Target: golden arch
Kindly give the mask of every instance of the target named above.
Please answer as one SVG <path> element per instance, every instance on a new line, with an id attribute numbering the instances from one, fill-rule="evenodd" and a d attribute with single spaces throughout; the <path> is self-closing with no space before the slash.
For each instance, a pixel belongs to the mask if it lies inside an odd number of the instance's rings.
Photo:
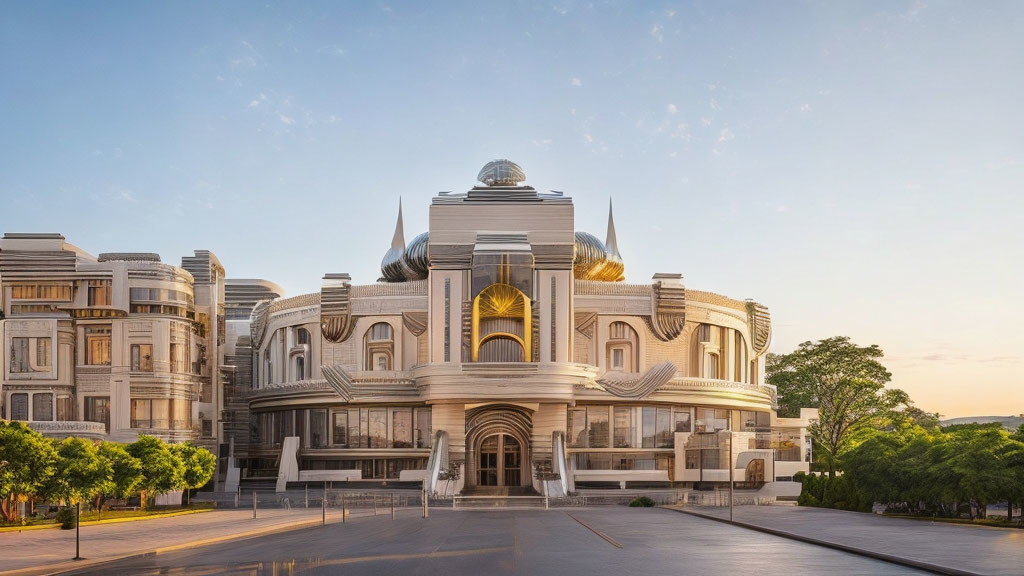
<path id="1" fill-rule="evenodd" d="M 479 360 L 479 353 L 481 345 L 488 340 L 496 338 L 511 338 L 523 347 L 523 357 L 526 362 L 531 362 L 532 341 L 532 318 L 531 301 L 523 292 L 508 284 L 502 283 L 495 283 L 482 290 L 473 300 L 471 331 L 471 359 L 474 363 Z M 480 338 L 480 320 L 488 318 L 510 318 L 521 319 L 523 323 L 523 337 L 507 332 L 496 332 Z"/>

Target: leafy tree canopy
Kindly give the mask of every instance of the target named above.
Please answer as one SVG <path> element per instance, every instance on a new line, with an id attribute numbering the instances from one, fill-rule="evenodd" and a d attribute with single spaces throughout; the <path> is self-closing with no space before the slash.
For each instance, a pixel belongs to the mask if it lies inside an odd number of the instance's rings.
<path id="1" fill-rule="evenodd" d="M 172 449 L 182 461 L 182 487 L 188 489 L 197 489 L 205 485 L 213 476 L 216 466 L 216 457 L 209 451 L 190 442 L 172 445 Z"/>
<path id="2" fill-rule="evenodd" d="M 140 435 L 137 441 L 127 446 L 127 452 L 140 461 L 144 478 L 139 488 L 146 492 L 147 496 L 163 494 L 172 490 L 182 487 L 182 464 L 176 453 L 171 450 L 165 442 L 152 436 Z"/>
<path id="3" fill-rule="evenodd" d="M 141 461 L 130 454 L 123 445 L 112 442 L 103 442 L 99 448 L 99 456 L 110 464 L 111 474 L 102 487 L 102 493 L 118 498 L 127 498 L 137 493 L 144 480 Z"/>
<path id="4" fill-rule="evenodd" d="M 0 513 L 7 522 L 13 518 L 15 501 L 19 495 L 33 494 L 42 488 L 44 484 L 54 473 L 54 464 L 57 457 L 52 441 L 44 437 L 21 422 L 0 420 Z"/>
<path id="5" fill-rule="evenodd" d="M 94 442 L 80 438 L 71 437 L 63 440 L 57 445 L 57 457 L 55 463 L 55 472 L 48 481 L 43 493 L 53 498 L 65 501 L 70 504 L 89 498 L 101 491 L 111 475 L 111 466 L 108 461 L 100 457 L 98 448 Z"/>

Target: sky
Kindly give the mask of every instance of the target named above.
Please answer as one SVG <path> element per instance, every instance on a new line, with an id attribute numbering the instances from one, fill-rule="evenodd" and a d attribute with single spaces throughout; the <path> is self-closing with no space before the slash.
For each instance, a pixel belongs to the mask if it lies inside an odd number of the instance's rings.
<path id="1" fill-rule="evenodd" d="M 686 286 L 768 304 L 774 323 L 772 351 L 789 352 L 801 342 L 840 335 L 883 347 L 893 386 L 906 390 L 921 408 L 951 416 L 1024 414 L 1024 199 L 1024 2 L 589 2 L 499 3 L 9 2 L 0 3 L 0 232 L 59 232 L 90 254 L 119 251 L 157 252 L 170 264 L 200 248 L 217 253 L 230 277 L 271 279 L 294 295 L 318 290 L 324 272 L 350 272 L 356 282 L 373 282 L 391 238 L 400 196 L 404 207 L 406 240 L 427 228 L 429 200 L 440 191 L 466 191 L 486 161 L 507 157 L 524 167 L 529 185 L 574 197 L 577 229 L 604 236 L 609 198 L 614 201 L 618 240 L 629 282 L 647 283 L 655 272 L 682 272 Z"/>

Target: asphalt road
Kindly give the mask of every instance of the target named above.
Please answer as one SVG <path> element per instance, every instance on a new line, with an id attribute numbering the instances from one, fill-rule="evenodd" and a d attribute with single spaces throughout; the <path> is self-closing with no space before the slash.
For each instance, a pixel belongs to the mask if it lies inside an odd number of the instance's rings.
<path id="1" fill-rule="evenodd" d="M 823 573 L 869 575 L 922 574 L 906 568 L 661 509 L 635 509 L 617 506 L 602 508 L 533 510 L 469 511 L 433 510 L 429 519 L 405 516 L 393 521 L 389 515 L 353 519 L 347 522 L 160 555 L 127 559 L 90 567 L 74 574 L 194 574 L 198 575 L 387 574 L 442 576 L 457 574 L 556 574 L 560 576 L 610 574 L 694 574 L 819 575 Z"/>

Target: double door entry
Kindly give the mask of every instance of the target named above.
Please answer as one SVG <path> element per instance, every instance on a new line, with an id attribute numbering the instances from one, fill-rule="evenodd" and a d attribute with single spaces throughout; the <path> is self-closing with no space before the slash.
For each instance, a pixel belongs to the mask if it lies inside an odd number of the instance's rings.
<path id="1" fill-rule="evenodd" d="M 521 486 L 521 446 L 515 438 L 506 434 L 495 434 L 484 439 L 480 445 L 478 467 L 478 486 Z"/>

